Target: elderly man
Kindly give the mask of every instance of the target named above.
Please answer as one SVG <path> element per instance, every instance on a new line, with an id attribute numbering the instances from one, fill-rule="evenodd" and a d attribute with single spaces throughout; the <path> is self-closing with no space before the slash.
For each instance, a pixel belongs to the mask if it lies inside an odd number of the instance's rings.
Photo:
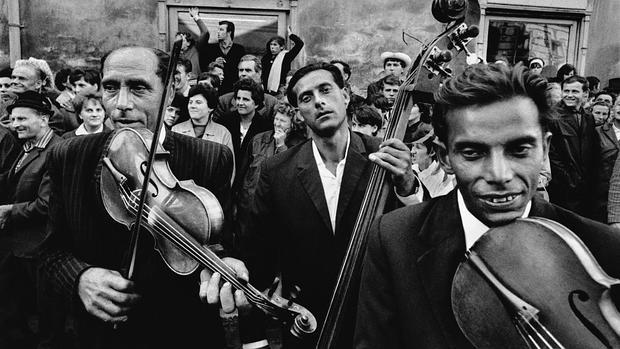
<path id="1" fill-rule="evenodd" d="M 7 174 L 6 183 L 8 203 L 0 206 L 0 245 L 9 250 L 7 254 L 2 253 L 0 264 L 0 346 L 4 348 L 15 348 L 26 345 L 25 339 L 31 335 L 27 332 L 16 335 L 27 328 L 26 322 L 29 306 L 32 302 L 31 296 L 38 287 L 43 287 L 38 276 L 35 260 L 36 250 L 44 239 L 50 191 L 49 177 L 46 162 L 53 145 L 62 140 L 48 126 L 49 118 L 52 114 L 51 105 L 48 98 L 34 91 L 26 91 L 21 93 L 15 103 L 7 108 L 18 137 L 23 143 L 23 148 Z M 39 323 L 42 337 L 48 337 L 49 325 L 47 316 L 41 316 Z M 38 303 L 41 307 L 45 302 L 39 299 Z"/>
<path id="2" fill-rule="evenodd" d="M 261 84 L 262 67 L 260 59 L 253 55 L 246 55 L 242 57 L 238 67 L 238 75 L 239 79 L 250 79 L 260 84 Z M 218 106 L 215 112 L 215 120 L 225 122 L 220 119 L 225 117 L 225 115 L 236 110 L 236 102 L 234 92 L 229 92 L 219 97 Z M 261 115 L 271 120 L 272 122 L 275 112 L 275 108 L 277 101 L 275 97 L 264 92 L 263 102 L 258 110 Z"/>
<path id="3" fill-rule="evenodd" d="M 388 52 L 390 51 L 381 53 L 381 58 L 383 62 L 383 66 L 385 74 L 384 78 L 391 75 L 402 81 L 405 76 L 406 68 L 411 65 L 411 58 L 406 54 L 399 52 Z M 367 91 L 367 104 L 374 104 L 375 100 L 382 95 L 383 83 L 383 78 L 369 84 Z"/>
<path id="4" fill-rule="evenodd" d="M 613 277 L 620 277 L 620 236 L 610 228 L 548 203 L 535 196 L 538 179 L 549 149 L 551 134 L 547 131 L 552 113 L 545 99 L 546 79 L 521 67 L 512 68 L 498 64 L 472 66 L 460 75 L 446 82 L 435 95 L 438 111 L 432 120 L 440 142 L 439 155 L 443 170 L 456 176 L 457 188 L 450 193 L 420 204 L 396 210 L 378 218 L 371 229 L 362 273 L 354 348 L 454 348 L 465 349 L 474 347 L 458 327 L 452 308 L 451 286 L 459 263 L 464 260 L 464 255 L 489 228 L 508 224 L 521 217 L 544 217 L 561 223 L 580 237 L 607 273 Z M 575 343 L 563 342 L 565 348 L 583 347 Z M 483 347 L 500 348 L 495 342 Z M 547 282 L 541 277 L 540 284 Z"/>
<path id="5" fill-rule="evenodd" d="M 379 139 L 351 132 L 347 122 L 346 108 L 349 101 L 342 75 L 336 66 L 325 63 L 317 63 L 299 69 L 291 79 L 287 93 L 289 101 L 298 108 L 310 132 L 311 138 L 299 145 L 264 161 L 260 169 L 260 176 L 246 226 L 249 230 L 239 237 L 245 260 L 257 285 L 266 287 L 280 274 L 285 294 L 299 286 L 298 302 L 311 310 L 319 322 L 323 322 L 342 260 L 354 226 L 374 162 L 387 170 L 397 194 L 408 197 L 420 189 L 411 168 L 409 150 L 400 140 L 390 139 L 380 144 Z M 352 337 L 353 314 L 347 309 L 342 337 L 337 348 L 349 348 Z M 311 339 L 301 347 L 315 347 Z"/>
<path id="6" fill-rule="evenodd" d="M 120 273 L 129 240 L 128 228 L 114 221 L 103 206 L 99 179 L 106 143 L 115 133 L 107 132 L 67 140 L 55 148 L 48 162 L 51 186 L 49 232 L 41 257 L 41 267 L 57 290 L 75 304 L 79 348 L 140 348 L 203 347 L 222 348 L 223 336 L 216 308 L 204 308 L 200 298 L 205 298 L 210 303 L 217 303 L 221 300 L 223 315 L 232 316 L 236 303 L 244 303 L 244 296 L 239 290 L 233 296 L 229 282 L 219 288 L 220 274 L 210 275 L 205 271 L 184 276 L 177 275 L 168 268 L 157 251 L 153 249 L 153 238 L 142 230 L 136 252 L 135 272 L 131 281 Z M 164 89 L 163 81 L 169 57 L 161 51 L 139 47 L 123 47 L 102 58 L 102 74 L 103 104 L 116 129 L 126 127 L 154 131 L 158 108 Z M 173 173 L 180 180 L 193 180 L 213 193 L 224 209 L 225 218 L 230 218 L 230 183 L 233 165 L 232 151 L 223 145 L 164 131 L 160 145 L 169 152 L 168 162 Z M 247 271 L 241 262 L 225 257 L 226 262 L 235 269 L 238 276 L 247 279 Z M 225 245 L 231 239 L 225 234 L 222 241 Z"/>

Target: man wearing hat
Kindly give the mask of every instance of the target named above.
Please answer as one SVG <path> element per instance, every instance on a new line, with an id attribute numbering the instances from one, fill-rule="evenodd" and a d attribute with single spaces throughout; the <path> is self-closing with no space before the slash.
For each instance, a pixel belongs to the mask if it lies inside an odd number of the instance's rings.
<path id="1" fill-rule="evenodd" d="M 19 95 L 15 103 L 7 107 L 14 128 L 23 145 L 21 150 L 6 176 L 9 204 L 0 205 L 0 244 L 4 249 L 0 259 L 0 347 L 5 348 L 23 347 L 29 336 L 26 323 L 27 303 L 33 302 L 30 295 L 34 294 L 38 281 L 33 257 L 37 247 L 44 237 L 50 189 L 47 169 L 45 165 L 48 154 L 53 145 L 62 140 L 49 127 L 49 119 L 53 112 L 49 99 L 37 92 L 25 91 Z M 40 331 L 46 321 L 40 317 Z"/>
<path id="2" fill-rule="evenodd" d="M 386 74 L 384 77 L 391 75 L 396 77 L 403 81 L 405 69 L 411 65 L 411 58 L 404 53 L 398 52 L 388 52 L 390 51 L 381 53 L 381 58 L 383 61 L 384 70 Z M 375 99 L 381 96 L 383 87 L 382 78 L 370 84 L 367 89 L 367 104 L 374 104 Z"/>

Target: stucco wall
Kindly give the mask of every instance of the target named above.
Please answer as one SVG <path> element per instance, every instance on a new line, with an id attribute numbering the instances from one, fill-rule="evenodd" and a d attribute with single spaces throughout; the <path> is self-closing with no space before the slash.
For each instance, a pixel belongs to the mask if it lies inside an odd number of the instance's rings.
<path id="1" fill-rule="evenodd" d="M 306 42 L 306 58 L 308 62 L 324 59 L 341 59 L 352 65 L 352 73 L 351 82 L 354 88 L 359 87 L 365 95 L 365 89 L 369 82 L 379 79 L 382 75 L 382 63 L 379 55 L 385 51 L 400 51 L 408 54 L 414 60 L 421 48 L 421 44 L 410 38 L 405 38 L 409 45 L 402 42 L 402 30 L 425 42 L 431 40 L 440 32 L 441 26 L 430 14 L 430 1 L 392 0 L 299 0 L 299 26 L 301 34 Z"/>
<path id="2" fill-rule="evenodd" d="M 21 36 L 22 57 L 46 58 L 54 71 L 67 64 L 74 67 L 97 65 L 102 54 L 121 45 L 138 44 L 155 47 L 157 39 L 157 2 L 152 0 L 109 0 L 101 1 L 87 0 L 19 0 L 21 24 L 25 26 Z M 0 16 L 0 62 L 8 53 L 8 39 L 6 21 L 6 3 L 10 0 L 0 0 L 2 7 L 2 16 Z"/>
<path id="3" fill-rule="evenodd" d="M 620 33 L 620 21 L 617 20 L 620 15 L 620 1 L 613 0 L 611 1 L 595 1 L 590 25 L 589 40 L 589 48 L 586 60 L 586 65 L 585 74 L 599 77 L 602 81 L 601 86 L 606 87 L 610 78 L 620 78 L 620 38 L 618 34 Z"/>

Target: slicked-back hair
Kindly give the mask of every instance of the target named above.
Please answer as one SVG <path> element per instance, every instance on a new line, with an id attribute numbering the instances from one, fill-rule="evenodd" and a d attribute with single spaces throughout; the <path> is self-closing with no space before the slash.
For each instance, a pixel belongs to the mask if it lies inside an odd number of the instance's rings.
<path id="1" fill-rule="evenodd" d="M 253 80 L 248 78 L 244 78 L 237 81 L 233 86 L 234 97 L 236 98 L 238 91 L 242 90 L 251 92 L 251 97 L 256 105 L 256 110 L 263 108 L 264 96 L 264 92 L 263 88 L 261 84 Z"/>
<path id="2" fill-rule="evenodd" d="M 192 64 L 190 60 L 183 58 L 180 57 L 177 62 L 177 66 L 183 66 L 186 74 L 192 72 Z"/>
<path id="3" fill-rule="evenodd" d="M 342 65 L 344 74 L 345 74 L 350 77 L 351 75 L 351 69 L 349 64 L 341 60 L 332 60 L 328 63 L 335 65 L 335 64 L 339 64 Z M 347 80 L 349 79 L 344 79 Z"/>
<path id="4" fill-rule="evenodd" d="M 230 33 L 231 39 L 232 40 L 234 40 L 235 32 L 235 24 L 229 21 L 221 21 L 217 24 L 222 25 L 226 25 L 227 27 L 226 31 Z"/>
<path id="5" fill-rule="evenodd" d="M 100 71 L 102 75 L 104 70 L 105 62 L 110 54 L 119 50 L 130 48 L 143 48 L 151 51 L 156 57 L 158 62 L 155 74 L 160 78 L 162 84 L 165 84 L 165 78 L 167 73 L 170 56 L 165 52 L 161 50 L 153 48 L 137 47 L 122 47 L 108 52 L 103 55 L 100 62 Z"/>
<path id="6" fill-rule="evenodd" d="M 203 84 L 197 84 L 190 88 L 188 95 L 188 100 L 193 97 L 197 95 L 202 95 L 205 99 L 209 108 L 214 110 L 217 106 L 218 102 L 218 97 L 217 90 L 210 86 Z"/>
<path id="7" fill-rule="evenodd" d="M 93 69 L 85 69 L 87 70 L 76 69 L 71 72 L 69 76 L 69 82 L 73 85 L 82 78 L 84 78 L 84 81 L 92 85 L 96 85 L 100 88 L 101 82 L 100 73 Z"/>
<path id="8" fill-rule="evenodd" d="M 589 90 L 589 84 L 586 78 L 578 75 L 574 75 L 565 79 L 561 84 L 562 89 L 563 89 L 565 84 L 569 84 L 571 83 L 578 82 L 582 84 L 582 91 L 584 92 L 588 92 Z"/>
<path id="9" fill-rule="evenodd" d="M 478 64 L 466 68 L 464 72 L 444 82 L 443 86 L 434 95 L 436 103 L 432 120 L 435 133 L 441 142 L 447 143 L 448 130 L 447 115 L 452 110 L 474 106 L 483 106 L 498 102 L 505 101 L 515 97 L 523 97 L 530 98 L 535 104 L 539 113 L 539 121 L 543 132 L 548 131 L 548 125 L 553 113 L 552 108 L 548 105 L 546 97 L 547 80 L 543 77 L 530 71 L 521 64 L 518 64 L 512 68 L 502 64 Z M 451 117 L 458 117 L 456 114 Z"/>
<path id="10" fill-rule="evenodd" d="M 334 80 L 338 87 L 342 89 L 345 87 L 344 80 L 341 72 L 339 68 L 332 64 L 325 62 L 320 62 L 311 64 L 305 66 L 296 71 L 289 83 L 287 91 L 287 97 L 290 104 L 296 107 L 298 106 L 297 100 L 297 96 L 294 90 L 295 86 L 299 81 L 299 80 L 313 71 L 322 70 L 328 71 L 332 76 Z"/>

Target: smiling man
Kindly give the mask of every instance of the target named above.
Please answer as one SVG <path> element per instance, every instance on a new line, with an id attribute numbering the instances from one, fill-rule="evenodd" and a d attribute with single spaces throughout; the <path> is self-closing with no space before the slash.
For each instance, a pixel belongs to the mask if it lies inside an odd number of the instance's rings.
<path id="1" fill-rule="evenodd" d="M 588 81 L 583 77 L 575 75 L 568 78 L 562 82 L 562 100 L 559 106 L 559 116 L 550 124 L 550 129 L 554 136 L 551 141 L 550 158 L 552 177 L 549 187 L 549 196 L 551 202 L 585 216 L 590 217 L 606 216 L 601 212 L 594 212 L 598 206 L 594 204 L 594 188 L 596 184 L 596 170 L 600 162 L 601 154 L 598 140 L 596 136 L 595 123 L 592 115 L 584 110 L 583 106 L 587 99 L 588 93 Z"/>
<path id="2" fill-rule="evenodd" d="M 75 301 L 78 348 L 161 348 L 202 346 L 220 348 L 224 346 L 221 325 L 216 308 L 204 308 L 201 297 L 210 303 L 219 303 L 221 295 L 224 314 L 235 311 L 235 304 L 244 303 L 244 295 L 238 291 L 234 296 L 228 283 L 223 284 L 220 291 L 220 276 L 197 272 L 182 277 L 170 271 L 154 247 L 153 238 L 145 231 L 141 232 L 137 250 L 136 271 L 131 281 L 120 274 L 129 240 L 129 233 L 124 225 L 117 223 L 107 212 L 100 197 L 99 176 L 102 167 L 101 160 L 107 150 L 107 143 L 115 133 L 105 132 L 73 138 L 59 144 L 50 155 L 49 164 L 51 193 L 50 197 L 48 235 L 41 257 L 41 267 L 52 284 L 68 301 Z M 158 108 L 164 89 L 163 80 L 166 75 L 169 58 L 167 54 L 158 50 L 139 47 L 123 47 L 112 52 L 102 58 L 103 106 L 117 128 L 126 127 L 154 131 Z M 226 220 L 230 219 L 230 183 L 233 166 L 232 152 L 225 145 L 164 131 L 165 136 L 161 140 L 162 147 L 168 151 L 167 158 L 172 173 L 180 180 L 191 180 L 212 192 L 222 206 Z M 240 261 L 224 258 L 241 278 L 247 278 L 247 271 Z M 227 221 L 224 228 L 222 243 L 228 248 Z M 116 330 L 112 323 L 122 323 Z M 205 344 L 205 330 L 209 340 Z"/>
<path id="3" fill-rule="evenodd" d="M 378 218 L 373 225 L 364 262 L 358 308 L 355 348 L 473 348 L 459 328 L 452 312 L 450 291 L 453 277 L 465 253 L 488 228 L 507 224 L 520 217 L 536 216 L 549 218 L 563 224 L 581 237 L 605 270 L 612 276 L 619 276 L 620 238 L 610 227 L 589 220 L 539 199 L 535 194 L 539 175 L 548 152 L 551 134 L 547 131 L 552 112 L 545 99 L 546 80 L 520 66 L 512 68 L 499 64 L 470 66 L 461 74 L 447 81 L 435 95 L 437 112 L 432 120 L 440 143 L 438 150 L 443 170 L 456 176 L 457 188 L 448 194 L 417 205 L 397 210 Z"/>

